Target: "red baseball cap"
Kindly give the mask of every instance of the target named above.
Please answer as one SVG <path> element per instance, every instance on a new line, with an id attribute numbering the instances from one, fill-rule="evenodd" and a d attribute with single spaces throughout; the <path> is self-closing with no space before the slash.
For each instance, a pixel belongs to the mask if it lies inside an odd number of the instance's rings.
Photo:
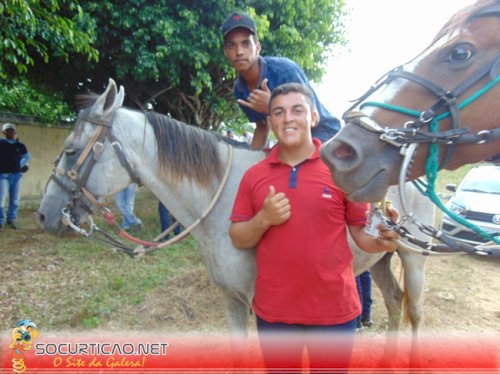
<path id="1" fill-rule="evenodd" d="M 224 38 L 228 33 L 237 28 L 244 28 L 248 30 L 253 34 L 257 34 L 255 23 L 251 17 L 244 13 L 240 12 L 234 12 L 226 18 L 222 25 L 222 33 Z"/>

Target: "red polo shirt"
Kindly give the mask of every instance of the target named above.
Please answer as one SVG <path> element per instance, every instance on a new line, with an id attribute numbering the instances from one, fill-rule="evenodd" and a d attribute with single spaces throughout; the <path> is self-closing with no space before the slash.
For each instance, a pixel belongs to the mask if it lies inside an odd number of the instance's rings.
<path id="1" fill-rule="evenodd" d="M 269 322 L 280 322 L 311 325 L 328 325 L 345 323 L 357 317 L 361 311 L 353 270 L 351 251 L 348 246 L 346 225 L 364 225 L 369 204 L 351 202 L 346 199 L 344 193 L 333 184 L 329 170 L 319 157 L 320 142 L 315 139 L 316 152 L 308 159 L 294 167 L 282 163 L 278 158 L 278 146 L 274 147 L 268 157 L 248 170 L 241 181 L 230 219 L 235 222 L 250 220 L 260 209 L 271 185 L 275 186 L 276 192 L 284 192 L 291 203 L 291 217 L 284 224 L 270 227 L 257 245 L 257 276 L 253 306 L 255 313 L 261 318 Z"/>

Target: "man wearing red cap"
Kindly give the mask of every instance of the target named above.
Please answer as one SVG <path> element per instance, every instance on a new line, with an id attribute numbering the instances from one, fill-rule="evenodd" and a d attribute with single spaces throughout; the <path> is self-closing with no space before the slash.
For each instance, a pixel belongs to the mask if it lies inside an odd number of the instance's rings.
<path id="1" fill-rule="evenodd" d="M 224 54 L 231 64 L 236 69 L 238 76 L 234 85 L 234 94 L 241 108 L 250 122 L 254 122 L 256 126 L 251 146 L 255 149 L 262 148 L 266 143 L 269 131 L 266 121 L 268 113 L 269 98 L 272 90 L 282 84 L 292 82 L 303 84 L 312 92 L 315 104 L 319 114 L 319 123 L 312 131 L 313 136 L 323 142 L 334 136 L 340 130 L 340 121 L 330 113 L 321 103 L 310 85 L 307 77 L 301 67 L 293 61 L 287 58 L 281 57 L 260 56 L 261 47 L 255 23 L 251 17 L 241 12 L 234 12 L 222 23 L 222 32 L 224 40 Z"/>

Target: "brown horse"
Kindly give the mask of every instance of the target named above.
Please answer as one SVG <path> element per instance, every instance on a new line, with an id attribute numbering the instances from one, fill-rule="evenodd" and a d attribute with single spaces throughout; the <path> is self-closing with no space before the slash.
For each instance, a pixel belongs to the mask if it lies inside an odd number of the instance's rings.
<path id="1" fill-rule="evenodd" d="M 476 3 L 456 13 L 445 25 L 427 48 L 408 63 L 389 72 L 351 107 L 344 116 L 346 124 L 339 134 L 322 146 L 321 158 L 330 167 L 335 183 L 348 194 L 349 198 L 356 201 L 379 201 L 384 197 L 389 186 L 397 184 L 404 180 L 417 178 L 433 167 L 453 170 L 465 164 L 490 159 L 498 159 L 500 146 L 500 85 L 495 84 L 500 80 L 500 0 L 481 0 Z"/>

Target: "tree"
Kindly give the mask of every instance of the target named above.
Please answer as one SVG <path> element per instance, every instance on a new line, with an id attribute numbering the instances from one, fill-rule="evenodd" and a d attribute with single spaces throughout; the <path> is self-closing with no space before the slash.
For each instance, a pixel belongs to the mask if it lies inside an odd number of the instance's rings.
<path id="1" fill-rule="evenodd" d="M 0 109 L 4 111 L 11 111 L 29 115 L 39 116 L 50 122 L 60 120 L 69 116 L 74 116 L 74 112 L 66 102 L 63 95 L 45 83 L 43 74 L 26 75 L 37 66 L 38 71 L 49 63 L 60 61 L 67 65 L 74 54 L 82 54 L 89 61 L 98 61 L 98 51 L 91 46 L 95 39 L 94 27 L 91 19 L 84 14 L 77 1 L 53 0 L 0 0 L 0 76 Z"/>
<path id="2" fill-rule="evenodd" d="M 75 113 L 68 104 L 65 99 L 63 94 L 54 90 L 46 85 L 37 85 L 31 82 L 25 77 L 16 77 L 2 82 L 0 89 L 0 107 L 4 111 L 13 112 L 36 117 L 49 126 L 56 124 L 62 121 L 70 121 L 75 119 Z"/>
<path id="3" fill-rule="evenodd" d="M 343 0 L 186 0 L 182 1 L 162 0 L 129 0 L 125 2 L 117 0 L 81 1 L 81 5 L 85 12 L 92 17 L 99 31 L 96 46 L 100 54 L 99 65 L 88 65 L 81 59 L 74 61 L 70 71 L 58 68 L 56 73 L 73 89 L 79 84 L 81 88 L 101 92 L 109 77 L 113 78 L 126 89 L 126 106 L 144 106 L 146 102 L 152 102 L 157 111 L 170 114 L 176 119 L 205 128 L 217 129 L 222 122 L 241 123 L 246 121 L 232 97 L 232 86 L 235 74 L 223 55 L 220 27 L 225 17 L 238 8 L 253 15 L 257 23 L 265 53 L 290 57 L 302 65 L 312 79 L 318 81 L 324 72 L 324 64 L 333 45 L 344 42 L 342 18 L 344 11 Z"/>
<path id="4" fill-rule="evenodd" d="M 176 119 L 205 128 L 216 129 L 224 122 L 233 126 L 247 122 L 232 96 L 232 89 L 235 73 L 223 55 L 220 27 L 226 16 L 237 9 L 250 13 L 256 19 L 264 54 L 289 57 L 301 64 L 310 78 L 318 82 L 324 72 L 326 60 L 334 44 L 345 44 L 343 26 L 344 0 L 127 0 L 80 0 L 82 21 L 77 24 L 87 24 L 89 30 L 97 30 L 94 47 L 99 51 L 99 63 L 90 62 L 86 53 L 72 56 L 69 64 L 62 58 L 55 59 L 49 64 L 37 63 L 29 71 L 30 82 L 38 82 L 39 77 L 43 77 L 43 83 L 54 92 L 62 92 L 68 102 L 73 102 L 75 93 L 86 91 L 102 92 L 110 76 L 126 88 L 126 105 L 142 107 L 149 102 L 153 104 L 156 111 L 172 115 Z"/>
<path id="5" fill-rule="evenodd" d="M 232 84 L 235 73 L 223 56 L 220 27 L 224 18 L 234 10 L 239 8 L 248 12 L 256 19 L 265 53 L 288 56 L 299 62 L 313 79 L 319 79 L 324 71 L 322 65 L 331 45 L 344 40 L 341 27 L 342 2 L 334 0 L 284 0 L 252 1 L 208 0 L 175 2 L 163 0 L 152 3 L 144 0 L 132 0 L 125 5 L 108 0 L 111 19 L 106 19 L 115 31 L 110 41 L 118 41 L 120 33 L 131 36 L 114 45 L 108 44 L 106 50 L 110 55 L 108 61 L 113 61 L 116 67 L 116 77 L 127 85 L 134 81 L 132 88 L 136 100 L 140 101 L 155 98 L 158 109 L 186 122 L 206 128 L 217 128 L 222 121 L 246 121 L 232 98 Z"/>
<path id="6" fill-rule="evenodd" d="M 2 42 L 0 46 L 0 76 L 5 79 L 5 74 L 9 67 L 14 66 L 20 74 L 28 71 L 28 65 L 35 65 L 35 59 L 41 59 L 47 64 L 51 55 L 56 56 L 68 61 L 71 53 L 83 53 L 90 59 L 97 61 L 98 51 L 91 47 L 94 35 L 82 31 L 77 27 L 87 21 L 84 16 L 81 8 L 75 0 L 67 3 L 63 0 L 0 0 L 0 35 Z"/>

